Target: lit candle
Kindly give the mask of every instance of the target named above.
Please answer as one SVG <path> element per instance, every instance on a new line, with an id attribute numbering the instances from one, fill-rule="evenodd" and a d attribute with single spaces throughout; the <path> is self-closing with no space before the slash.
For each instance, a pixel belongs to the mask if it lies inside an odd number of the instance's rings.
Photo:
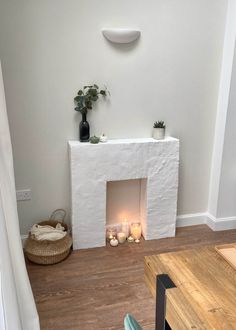
<path id="1" fill-rule="evenodd" d="M 123 223 L 122 221 L 122 232 L 125 233 L 126 237 L 127 239 L 129 235 L 129 224 L 126 218 Z"/>
<path id="2" fill-rule="evenodd" d="M 131 236 L 129 236 L 127 240 L 128 240 L 129 244 L 130 243 L 134 242 L 134 238 Z"/>
<path id="3" fill-rule="evenodd" d="M 114 237 L 116 236 L 117 232 L 116 228 L 114 227 L 108 227 L 106 231 L 106 236 L 108 240 L 110 240 Z"/>
<path id="4" fill-rule="evenodd" d="M 126 234 L 122 232 L 118 232 L 120 233 L 117 233 L 117 238 L 120 244 L 121 242 L 121 244 L 124 243 L 126 240 Z"/>
<path id="5" fill-rule="evenodd" d="M 141 237 L 142 232 L 141 229 L 141 224 L 139 223 L 132 223 L 131 226 L 131 233 L 132 237 L 136 240 L 139 240 Z"/>

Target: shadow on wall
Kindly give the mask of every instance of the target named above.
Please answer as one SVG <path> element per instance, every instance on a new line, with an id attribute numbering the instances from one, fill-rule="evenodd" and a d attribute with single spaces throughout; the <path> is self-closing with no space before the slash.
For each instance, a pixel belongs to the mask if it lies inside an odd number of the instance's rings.
<path id="1" fill-rule="evenodd" d="M 120 53 L 124 53 L 124 54 L 132 51 L 138 46 L 140 42 L 140 38 L 139 38 L 134 41 L 130 43 L 125 44 L 119 43 L 113 43 L 104 38 L 106 43 L 108 46 L 109 47 L 115 49 L 115 51 Z"/>

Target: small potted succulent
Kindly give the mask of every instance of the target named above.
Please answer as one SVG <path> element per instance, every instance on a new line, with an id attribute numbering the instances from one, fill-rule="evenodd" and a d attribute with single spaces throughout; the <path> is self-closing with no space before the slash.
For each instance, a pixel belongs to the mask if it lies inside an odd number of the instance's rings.
<path id="1" fill-rule="evenodd" d="M 165 125 L 164 121 L 159 121 L 157 122 L 158 121 L 154 122 L 153 129 L 153 138 L 157 140 L 164 139 L 165 137 Z"/>
<path id="2" fill-rule="evenodd" d="M 94 85 L 84 86 L 82 90 L 81 88 L 78 92 L 77 95 L 74 99 L 75 105 L 75 111 L 81 112 L 82 116 L 82 121 L 80 122 L 79 129 L 79 138 L 81 142 L 85 142 L 89 141 L 90 137 L 90 129 L 89 124 L 86 117 L 88 110 L 90 110 L 93 108 L 93 104 L 98 100 L 100 95 L 101 96 L 106 97 L 109 92 L 108 92 L 106 88 L 104 89 L 100 89 L 95 83 Z"/>

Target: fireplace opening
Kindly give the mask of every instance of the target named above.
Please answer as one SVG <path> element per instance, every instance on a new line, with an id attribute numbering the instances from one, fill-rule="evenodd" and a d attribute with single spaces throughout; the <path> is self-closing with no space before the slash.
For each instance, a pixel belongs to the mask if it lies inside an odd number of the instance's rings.
<path id="1" fill-rule="evenodd" d="M 142 235 L 145 230 L 146 226 L 146 189 L 147 181 L 146 177 L 141 179 L 136 179 L 113 181 L 107 181 L 106 208 L 106 228 L 109 229 L 114 228 L 118 232 L 123 231 L 122 226 L 123 222 L 128 222 L 129 228 L 129 236 L 131 233 L 131 224 L 137 223 L 141 223 L 141 227 Z M 106 233 L 107 236 L 107 230 Z"/>

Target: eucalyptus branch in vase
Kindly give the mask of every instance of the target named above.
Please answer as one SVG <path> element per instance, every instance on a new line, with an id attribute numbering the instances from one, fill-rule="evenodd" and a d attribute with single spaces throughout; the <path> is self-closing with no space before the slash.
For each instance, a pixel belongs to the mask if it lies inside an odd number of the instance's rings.
<path id="1" fill-rule="evenodd" d="M 89 141 L 90 135 L 90 129 L 89 124 L 86 117 L 88 110 L 92 110 L 93 107 L 95 102 L 100 98 L 98 97 L 104 97 L 104 98 L 109 94 L 110 94 L 106 87 L 104 89 L 100 89 L 95 83 L 94 85 L 84 86 L 82 90 L 81 88 L 74 99 L 75 105 L 75 111 L 81 112 L 82 116 L 82 120 L 80 123 L 80 141 L 83 142 Z"/>

